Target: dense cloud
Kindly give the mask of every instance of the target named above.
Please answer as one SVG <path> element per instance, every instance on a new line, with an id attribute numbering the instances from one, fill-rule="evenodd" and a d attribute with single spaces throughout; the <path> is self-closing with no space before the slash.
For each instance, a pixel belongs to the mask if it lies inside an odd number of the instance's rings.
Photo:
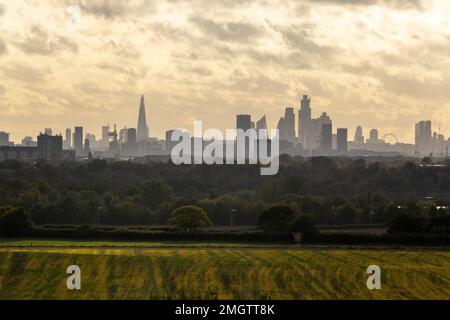
<path id="1" fill-rule="evenodd" d="M 235 113 L 251 113 L 255 119 L 265 115 L 273 128 L 287 106 L 298 106 L 300 94 L 312 94 L 314 115 L 327 110 L 339 127 L 349 127 L 351 136 L 356 125 L 393 132 L 406 141 L 412 141 L 414 121 L 425 119 L 450 123 L 449 105 L 450 65 L 449 24 L 450 2 L 435 0 L 411 1 L 389 0 L 283 0 L 279 1 L 233 0 L 144 0 L 110 1 L 105 0 L 47 1 L 30 0 L 11 2 L 0 0 L 0 77 L 3 89 L 0 112 L 0 130 L 16 132 L 15 140 L 52 125 L 56 133 L 75 125 L 85 125 L 86 131 L 99 134 L 100 126 L 108 122 L 130 127 L 135 127 L 140 93 L 146 94 L 151 135 L 163 137 L 165 130 L 180 126 L 189 129 L 195 119 L 204 120 L 206 126 L 224 129 L 235 126 Z M 80 24 L 67 24 L 71 17 L 67 11 L 68 5 L 80 5 Z M 450 128 L 441 127 L 443 132 L 450 136 Z"/>
<path id="2" fill-rule="evenodd" d="M 0 56 L 6 53 L 7 53 L 7 47 L 5 41 L 0 38 Z"/>
<path id="3" fill-rule="evenodd" d="M 321 3 L 337 5 L 348 5 L 357 6 L 378 5 L 385 6 L 398 9 L 409 9 L 413 8 L 418 9 L 422 9 L 424 4 L 422 0 L 309 0 L 315 3 Z"/>
<path id="4" fill-rule="evenodd" d="M 119 1 L 101 0 L 82 0 L 77 3 L 72 1 L 70 4 L 78 4 L 83 12 L 94 15 L 94 16 L 103 17 L 107 19 L 111 19 L 131 15 L 131 16 L 138 15 L 142 15 L 154 12 L 155 8 L 155 1 L 149 0 L 123 0 Z"/>
<path id="5" fill-rule="evenodd" d="M 25 40 L 17 45 L 21 49 L 26 53 L 31 54 L 49 55 L 54 54 L 60 51 L 68 50 L 76 53 L 78 49 L 78 45 L 70 40 L 62 36 L 49 34 L 38 26 L 33 26 L 30 31 Z"/>
<path id="6" fill-rule="evenodd" d="M 190 20 L 200 28 L 205 35 L 214 37 L 219 40 L 230 41 L 246 42 L 255 40 L 259 37 L 263 35 L 264 31 L 261 26 L 256 26 L 249 23 L 239 22 L 218 22 L 200 17 L 194 17 Z"/>

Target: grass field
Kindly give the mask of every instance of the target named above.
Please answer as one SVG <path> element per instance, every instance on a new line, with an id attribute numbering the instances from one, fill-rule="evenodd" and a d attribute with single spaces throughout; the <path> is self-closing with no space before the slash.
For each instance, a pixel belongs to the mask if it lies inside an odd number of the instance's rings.
<path id="1" fill-rule="evenodd" d="M 69 248 L 0 248 L 0 299 L 450 299 L 450 251 L 341 250 L 317 249 L 292 250 L 288 249 L 266 249 L 262 250 L 214 248 L 194 249 L 171 249 Z M 66 286 L 66 267 L 74 264 L 80 266 L 82 274 L 82 291 L 69 291 Z M 371 291 L 366 288 L 366 268 L 373 264 L 380 265 L 382 272 L 382 290 Z"/>
<path id="2" fill-rule="evenodd" d="M 9 247 L 15 247 L 19 248 L 24 247 L 62 247 L 66 248 L 75 247 L 77 248 L 82 247 L 103 247 L 107 248 L 122 247 L 136 247 L 145 248 L 172 247 L 176 248 L 185 247 L 189 248 L 196 247 L 216 248 L 217 247 L 223 248 L 224 247 L 242 247 L 246 246 L 257 247 L 264 247 L 271 246 L 275 247 L 281 245 L 267 243 L 241 242 L 204 242 L 188 241 L 184 242 L 176 241 L 162 241 L 158 242 L 152 241 L 104 241 L 94 240 L 90 241 L 76 240 L 44 240 L 40 239 L 36 240 L 22 239 L 17 239 L 13 240 L 9 239 L 0 239 L 0 248 Z M 295 244 L 288 244 L 282 243 L 283 246 L 295 246 Z"/>

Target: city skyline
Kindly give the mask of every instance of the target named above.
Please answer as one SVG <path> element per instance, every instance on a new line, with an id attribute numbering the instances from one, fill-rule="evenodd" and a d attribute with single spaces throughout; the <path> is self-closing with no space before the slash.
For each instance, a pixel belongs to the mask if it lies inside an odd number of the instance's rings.
<path id="1" fill-rule="evenodd" d="M 448 157 L 450 149 L 450 138 L 436 131 L 431 120 L 422 120 L 414 124 L 414 132 L 415 140 L 413 144 L 400 141 L 393 133 L 381 134 L 377 128 L 370 129 L 368 136 L 364 136 L 364 131 L 360 124 L 356 126 L 353 141 L 349 136 L 349 128 L 334 127 L 333 120 L 325 111 L 320 116 L 314 119 L 312 97 L 303 94 L 299 103 L 299 108 L 286 107 L 283 115 L 278 122 L 276 133 L 271 131 L 267 124 L 267 120 L 264 114 L 260 120 L 256 121 L 251 114 L 237 114 L 235 129 L 239 129 L 246 133 L 251 134 L 250 129 L 254 130 L 257 135 L 262 134 L 270 139 L 277 138 L 281 144 L 280 152 L 292 155 L 311 156 L 358 156 L 365 155 L 394 156 L 398 155 L 409 156 L 427 156 Z M 8 133 L 0 131 L 0 147 L 5 147 L 0 155 L 0 159 L 23 159 L 28 160 L 30 155 L 36 147 L 40 158 L 51 160 L 59 159 L 112 158 L 127 158 L 170 155 L 173 147 L 172 133 L 187 129 L 178 127 L 165 130 L 165 140 L 150 136 L 146 113 L 145 97 L 141 94 L 138 110 L 137 124 L 136 128 L 126 126 L 120 129 L 116 124 L 101 127 L 102 135 L 97 139 L 97 135 L 84 131 L 84 126 L 75 126 L 73 134 L 71 128 L 66 128 L 64 141 L 62 133 L 54 134 L 53 128 L 47 127 L 37 136 L 37 142 L 33 141 L 33 137 L 27 136 L 22 139 L 22 143 L 15 146 Z M 202 121 L 196 121 L 194 125 L 200 124 L 203 131 L 199 132 L 195 128 L 193 136 L 188 129 L 188 135 L 196 139 L 203 139 L 203 148 L 209 144 L 211 137 L 203 135 L 209 129 L 220 130 L 216 128 L 205 128 Z M 51 151 L 42 149 L 48 144 Z M 55 148 L 60 148 L 59 153 L 55 152 Z M 42 154 L 54 156 L 41 157 Z M 386 141 L 387 137 L 395 142 Z M 265 134 L 259 130 L 266 130 Z"/>
<path id="2" fill-rule="evenodd" d="M 377 1 L 354 4 L 350 1 L 286 1 L 276 6 L 255 1 L 210 3 L 203 1 L 154 2 L 150 5 L 144 1 L 131 1 L 127 4 L 102 1 L 52 1 L 43 3 L 36 1 L 7 2 L 0 0 L 0 130 L 10 132 L 12 140 L 17 143 L 25 136 L 37 136 L 46 126 L 61 133 L 77 124 L 83 126 L 85 131 L 101 136 L 100 126 L 112 123 L 134 127 L 136 99 L 143 92 L 147 99 L 147 112 L 153 114 L 148 123 L 152 136 L 163 138 L 167 129 L 178 127 L 189 129 L 195 119 L 203 120 L 206 126 L 224 129 L 234 127 L 234 118 L 227 115 L 243 113 L 259 118 L 267 116 L 268 127 L 276 128 L 282 109 L 292 106 L 296 111 L 299 92 L 305 92 L 315 99 L 314 118 L 319 117 L 323 109 L 332 118 L 334 127 L 348 128 L 351 137 L 357 124 L 367 131 L 377 127 L 380 133 L 394 133 L 402 142 L 415 143 L 414 123 L 429 119 L 446 137 L 450 136 L 450 97 L 448 93 L 450 59 L 446 53 L 450 48 L 448 44 L 450 4 L 439 1 Z M 79 25 L 68 25 L 68 5 L 79 5 L 81 16 Z"/>
<path id="3" fill-rule="evenodd" d="M 163 140 L 167 138 L 167 132 L 180 129 L 190 131 L 183 127 L 165 128 L 163 137 L 151 136 L 149 126 L 147 125 L 148 119 L 146 115 L 145 96 L 141 93 L 136 126 L 119 125 L 117 123 L 99 126 L 94 130 L 88 130 L 82 125 L 69 127 L 60 132 L 50 127 L 46 127 L 36 135 L 27 135 L 19 139 L 21 143 L 10 139 L 15 133 L 0 130 L 1 135 L 8 135 L 9 142 L 18 145 L 27 145 L 23 142 L 33 142 L 33 138 L 41 134 L 50 135 L 59 135 L 64 137 L 64 145 L 66 149 L 72 147 L 76 149 L 75 145 L 70 142 L 75 142 L 77 127 L 81 132 L 78 138 L 78 145 L 84 145 L 84 140 L 94 140 L 99 143 L 98 147 L 105 148 L 109 147 L 106 143 L 115 130 L 119 142 L 126 142 L 127 130 L 135 129 L 137 141 L 146 140 L 150 138 Z M 311 106 L 311 97 L 303 93 L 298 107 L 288 107 L 284 108 L 284 115 L 278 120 L 278 124 L 274 127 L 280 131 L 280 139 L 289 141 L 295 144 L 301 144 L 303 148 L 313 150 L 321 147 L 321 131 L 324 124 L 330 123 L 333 129 L 334 122 L 326 112 L 315 110 Z M 445 139 L 446 144 L 450 138 L 446 136 L 433 125 L 431 120 L 421 120 L 414 124 L 414 142 L 402 141 L 394 133 L 386 132 L 381 133 L 378 128 L 364 128 L 360 125 L 354 125 L 350 128 L 335 127 L 337 131 L 344 128 L 347 132 L 347 142 L 361 143 L 383 141 L 378 139 L 380 134 L 396 141 L 396 143 L 415 145 L 422 148 L 428 144 L 426 148 L 431 150 L 431 140 L 435 134 L 435 140 L 440 136 Z M 237 123 L 235 128 L 246 130 L 251 128 L 262 129 L 269 129 L 266 115 L 262 115 L 261 120 L 255 121 L 253 114 L 236 114 Z M 418 126 L 422 123 L 428 123 L 429 141 L 421 141 L 425 138 L 418 138 Z M 314 113 L 321 114 L 320 117 L 314 118 Z M 354 132 L 354 140 L 348 135 Z M 372 138 L 375 131 L 377 138 Z M 196 119 L 197 122 L 203 119 Z M 279 112 L 283 112 L 282 107 Z M 71 131 L 75 131 L 72 136 Z M 118 126 L 122 128 L 117 130 Z"/>

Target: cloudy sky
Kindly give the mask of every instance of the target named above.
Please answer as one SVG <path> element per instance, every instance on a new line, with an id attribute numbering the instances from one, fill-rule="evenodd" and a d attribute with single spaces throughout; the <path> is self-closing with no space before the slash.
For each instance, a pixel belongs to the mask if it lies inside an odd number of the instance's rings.
<path id="1" fill-rule="evenodd" d="M 117 123 L 118 127 L 136 127 L 140 93 L 145 93 L 151 135 L 163 137 L 165 130 L 177 127 L 191 129 L 194 119 L 203 120 L 206 127 L 234 128 L 236 113 L 251 113 L 255 119 L 267 114 L 270 126 L 275 126 L 287 105 L 298 108 L 300 94 L 313 94 L 313 111 L 315 116 L 326 110 L 333 118 L 335 127 L 348 127 L 352 137 L 356 125 L 363 125 L 366 136 L 370 128 L 378 128 L 381 134 L 391 132 L 407 142 L 412 142 L 414 122 L 424 119 L 432 119 L 436 130 L 450 136 L 450 1 L 432 0 L 281 0 L 277 1 L 227 0 L 130 0 L 126 1 L 86 0 L 13 0 L 0 0 L 0 131 L 8 131 L 17 143 L 26 135 L 36 135 L 46 127 L 52 127 L 55 133 L 80 124 L 89 132 L 100 135 L 100 125 Z"/>

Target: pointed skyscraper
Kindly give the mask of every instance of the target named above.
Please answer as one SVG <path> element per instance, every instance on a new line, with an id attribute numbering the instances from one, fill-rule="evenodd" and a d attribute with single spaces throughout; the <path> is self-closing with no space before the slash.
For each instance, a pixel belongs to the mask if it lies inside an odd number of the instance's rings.
<path id="1" fill-rule="evenodd" d="M 147 140 L 149 137 L 149 130 L 147 124 L 145 106 L 144 96 L 142 94 L 141 99 L 139 113 L 138 123 L 137 128 L 137 141 Z"/>

